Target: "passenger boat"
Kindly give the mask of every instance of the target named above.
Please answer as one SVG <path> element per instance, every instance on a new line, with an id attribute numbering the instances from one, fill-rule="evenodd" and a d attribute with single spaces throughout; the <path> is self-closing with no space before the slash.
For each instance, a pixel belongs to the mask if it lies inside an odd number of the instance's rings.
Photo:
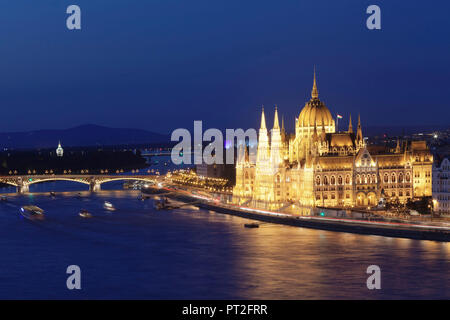
<path id="1" fill-rule="evenodd" d="M 50 196 L 55 197 L 56 195 L 56 193 L 52 191 L 50 192 Z"/>
<path id="2" fill-rule="evenodd" d="M 116 210 L 112 203 L 111 203 L 107 201 L 105 201 L 103 205 L 104 209 L 108 210 L 109 211 L 114 211 Z"/>
<path id="3" fill-rule="evenodd" d="M 7 197 L 6 196 L 2 196 L 0 199 L 0 201 L 5 202 L 7 201 Z"/>
<path id="4" fill-rule="evenodd" d="M 83 209 L 79 212 L 79 216 L 83 218 L 91 218 L 92 216 L 93 215 L 86 210 L 87 209 Z"/>
<path id="5" fill-rule="evenodd" d="M 30 206 L 24 206 L 20 208 L 20 212 L 23 217 L 30 220 L 43 220 L 45 219 L 44 210 L 38 207 L 33 205 L 28 205 Z"/>

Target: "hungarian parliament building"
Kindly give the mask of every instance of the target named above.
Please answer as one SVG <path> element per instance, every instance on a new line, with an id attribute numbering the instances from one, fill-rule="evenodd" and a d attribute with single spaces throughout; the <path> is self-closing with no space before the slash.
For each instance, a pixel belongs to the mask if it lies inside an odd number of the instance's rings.
<path id="1" fill-rule="evenodd" d="M 320 100 L 314 72 L 314 78 L 311 98 L 304 106 L 295 122 L 295 134 L 286 134 L 283 120 L 280 128 L 277 108 L 275 112 L 273 126 L 269 134 L 263 109 L 260 124 L 256 161 L 250 161 L 246 147 L 241 146 L 236 163 L 236 184 L 233 190 L 233 198 L 235 202 L 270 209 L 276 209 L 288 204 L 296 203 L 301 206 L 338 207 L 371 207 L 387 200 L 395 199 L 404 204 L 412 197 L 432 196 L 432 171 L 433 157 L 425 141 L 397 141 L 397 147 L 389 150 L 383 147 L 368 146 L 363 134 L 360 117 L 355 131 L 350 115 L 348 130 L 343 132 L 336 132 L 335 121 L 326 105 Z"/>

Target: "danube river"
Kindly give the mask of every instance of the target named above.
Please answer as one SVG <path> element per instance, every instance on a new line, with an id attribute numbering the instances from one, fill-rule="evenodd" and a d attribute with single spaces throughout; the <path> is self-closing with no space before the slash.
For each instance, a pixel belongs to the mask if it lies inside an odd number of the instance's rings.
<path id="1" fill-rule="evenodd" d="M 8 196 L 8 201 L 0 204 L 0 224 L 2 229 L 0 276 L 0 298 L 45 299 L 49 298 L 78 299 L 258 299 L 341 299 L 450 298 L 450 244 L 444 243 L 341 233 L 262 223 L 258 229 L 243 228 L 246 219 L 190 208 L 156 212 L 151 200 L 138 200 L 139 191 L 102 191 L 96 194 L 73 191 L 57 193 L 53 198 L 47 193 Z M 20 218 L 19 207 L 25 204 L 35 204 L 45 210 L 46 220 L 33 222 Z M 66 285 L 66 267 L 77 264 L 81 269 L 81 290 L 67 290 Z M 366 286 L 366 270 L 369 265 L 378 265 L 381 269 L 381 290 L 368 290 Z M 82 219 L 77 214 L 84 207 L 95 216 L 90 219 Z M 102 205 L 105 200 L 112 202 L 118 210 L 113 212 L 105 211 Z M 57 190 L 59 186 L 49 184 L 48 190 Z"/>

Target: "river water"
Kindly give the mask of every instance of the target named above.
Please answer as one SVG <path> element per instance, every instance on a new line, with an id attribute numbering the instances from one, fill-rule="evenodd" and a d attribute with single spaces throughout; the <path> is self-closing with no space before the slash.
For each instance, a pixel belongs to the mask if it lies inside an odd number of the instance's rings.
<path id="1" fill-rule="evenodd" d="M 79 197 L 78 191 L 60 192 L 53 198 L 47 193 L 34 193 L 26 195 L 9 195 L 7 203 L 0 203 L 0 221 L 1 229 L 0 298 L 57 299 L 245 299 L 345 299 L 450 298 L 450 244 L 444 243 L 341 233 L 262 223 L 258 229 L 243 228 L 246 219 L 190 208 L 156 212 L 151 200 L 138 200 L 139 192 L 106 190 L 95 194 L 83 191 Z M 34 204 L 45 209 L 46 221 L 34 222 L 21 218 L 18 208 L 25 204 Z M 68 290 L 66 286 L 66 270 L 69 265 L 78 265 L 81 270 L 81 290 Z M 378 265 L 381 269 L 381 290 L 368 290 L 366 284 L 367 276 L 366 270 L 369 265 Z M 80 187 L 60 182 L 37 187 L 34 192 L 56 190 L 63 184 L 65 191 Z M 91 219 L 82 219 L 77 214 L 84 207 L 95 216 Z M 107 199 L 118 209 L 114 212 L 105 211 L 102 206 Z"/>

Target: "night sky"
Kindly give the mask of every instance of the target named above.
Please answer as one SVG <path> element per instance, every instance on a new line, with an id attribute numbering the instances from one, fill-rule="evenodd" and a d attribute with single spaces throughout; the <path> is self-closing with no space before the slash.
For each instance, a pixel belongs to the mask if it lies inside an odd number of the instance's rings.
<path id="1" fill-rule="evenodd" d="M 0 7 L 0 131 L 24 131 L 38 129 L 60 129 L 88 123 L 117 127 L 141 128 L 166 134 L 179 127 L 192 128 L 194 120 L 204 120 L 204 127 L 231 128 L 259 127 L 260 105 L 265 104 L 270 127 L 272 125 L 273 105 L 277 103 L 288 128 L 293 128 L 294 119 L 310 96 L 314 64 L 317 69 L 319 96 L 335 115 L 341 113 L 346 127 L 350 111 L 355 121 L 360 111 L 363 125 L 448 125 L 450 116 L 450 5 L 448 0 L 418 1 L 404 1 L 316 0 L 312 1 L 172 0 L 16 0 L 12 1 L 0 0 Z M 82 31 L 69 31 L 66 27 L 66 7 L 72 4 L 80 5 L 82 12 Z M 378 31 L 366 29 L 366 7 L 374 3 L 381 7 L 382 29 Z"/>

